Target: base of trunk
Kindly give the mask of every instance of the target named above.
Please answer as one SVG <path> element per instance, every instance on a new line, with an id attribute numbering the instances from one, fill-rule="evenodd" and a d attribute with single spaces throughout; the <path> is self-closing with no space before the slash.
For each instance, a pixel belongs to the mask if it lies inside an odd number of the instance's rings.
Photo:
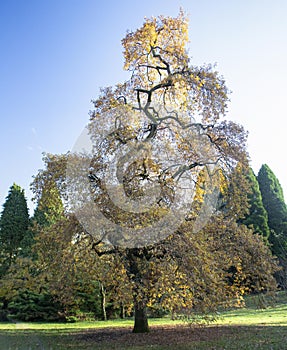
<path id="1" fill-rule="evenodd" d="M 133 333 L 148 333 L 149 331 L 148 321 L 146 307 L 142 302 L 136 302 L 135 305 L 134 309 L 135 313 Z"/>

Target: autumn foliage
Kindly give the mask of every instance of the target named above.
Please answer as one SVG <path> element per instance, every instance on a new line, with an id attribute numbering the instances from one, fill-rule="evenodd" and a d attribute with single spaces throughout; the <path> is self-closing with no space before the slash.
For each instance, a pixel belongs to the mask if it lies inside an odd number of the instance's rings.
<path id="1" fill-rule="evenodd" d="M 248 212 L 248 184 L 243 174 L 248 166 L 246 147 L 246 134 L 242 126 L 224 119 L 228 100 L 228 90 L 222 77 L 211 66 L 193 67 L 187 52 L 188 34 L 188 22 L 182 11 L 177 18 L 165 17 L 146 19 L 142 27 L 127 34 L 122 41 L 125 61 L 124 68 L 131 73 L 129 81 L 103 89 L 101 94 L 94 102 L 87 131 L 92 142 L 92 157 L 86 154 L 48 155 L 45 160 L 47 167 L 36 176 L 33 187 L 39 199 L 47 193 L 46 186 L 56 185 L 64 204 L 59 210 L 50 210 L 57 219 L 36 228 L 34 251 L 35 255 L 28 268 L 30 276 L 25 283 L 25 288 L 35 288 L 35 281 L 64 306 L 63 314 L 84 302 L 81 296 L 91 294 L 97 288 L 101 299 L 104 318 L 104 304 L 108 299 L 119 309 L 125 309 L 135 317 L 134 332 L 148 332 L 148 313 L 159 311 L 169 313 L 174 317 L 185 317 L 192 319 L 195 313 L 206 316 L 214 314 L 219 307 L 240 306 L 246 293 L 274 291 L 276 284 L 273 275 L 278 266 L 263 238 L 239 222 Z M 156 223 L 164 219 L 171 210 L 175 213 L 187 198 L 191 202 L 173 231 L 163 234 L 168 226 L 172 228 L 177 215 L 170 215 L 161 229 Z M 156 200 L 141 212 L 121 207 L 124 198 L 132 206 L 154 196 Z M 126 165 L 115 172 L 120 179 L 116 187 L 109 177 L 111 164 L 121 164 Z M 180 195 L 183 186 L 189 180 L 193 195 L 190 199 Z M 126 157 L 117 155 L 128 147 L 130 153 Z M 99 215 L 95 221 L 93 205 L 97 205 Z M 150 189 L 149 185 L 157 186 L 158 192 Z M 109 196 L 112 190 L 116 201 Z M 142 239 L 142 232 L 150 232 Z"/>

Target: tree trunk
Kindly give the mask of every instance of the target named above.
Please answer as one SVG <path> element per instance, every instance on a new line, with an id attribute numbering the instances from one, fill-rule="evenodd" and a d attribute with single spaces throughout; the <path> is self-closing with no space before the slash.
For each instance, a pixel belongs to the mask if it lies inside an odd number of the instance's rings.
<path id="1" fill-rule="evenodd" d="M 147 314 L 146 306 L 144 302 L 143 301 L 137 302 L 139 301 L 135 301 L 134 304 L 134 314 L 135 312 L 134 319 L 134 324 L 133 333 L 148 333 L 149 331 L 148 321 Z"/>
<path id="2" fill-rule="evenodd" d="M 102 320 L 106 321 L 107 320 L 106 307 L 106 296 L 104 287 L 102 283 L 100 283 L 101 302 L 102 318 Z"/>
<path id="3" fill-rule="evenodd" d="M 133 333 L 145 333 L 149 332 L 149 329 L 147 315 L 146 297 L 145 296 L 146 286 L 144 282 L 147 277 L 142 271 L 148 271 L 148 261 L 143 254 L 141 249 L 137 248 L 133 248 L 127 250 L 126 258 L 127 272 L 128 277 L 133 284 L 134 316 L 134 324 Z"/>
<path id="4" fill-rule="evenodd" d="M 125 318 L 125 307 L 123 303 L 121 301 L 120 306 L 120 318 L 123 319 Z"/>

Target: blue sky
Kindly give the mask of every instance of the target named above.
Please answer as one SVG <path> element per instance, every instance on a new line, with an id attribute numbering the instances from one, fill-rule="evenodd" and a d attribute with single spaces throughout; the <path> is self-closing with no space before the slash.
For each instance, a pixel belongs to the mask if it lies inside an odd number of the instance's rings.
<path id="1" fill-rule="evenodd" d="M 217 63 L 217 68 L 224 77 L 231 92 L 228 118 L 243 124 L 249 132 L 249 148 L 253 168 L 257 172 L 262 163 L 267 163 L 276 174 L 283 187 L 286 199 L 287 193 L 286 131 L 287 123 L 286 101 L 287 85 L 287 2 L 283 0 L 240 0 L 235 1 L 225 0 L 148 0 L 144 1 L 124 0 L 120 1 L 76 0 L 0 0 L 0 157 L 1 162 L 0 189 L 0 204 L 4 203 L 10 186 L 15 182 L 25 189 L 27 197 L 32 197 L 29 188 L 32 178 L 42 166 L 42 152 L 64 153 L 70 150 L 88 120 L 88 112 L 92 107 L 90 100 L 97 97 L 100 87 L 108 86 L 125 80 L 128 76 L 122 69 L 123 63 L 121 41 L 128 29 L 135 29 L 142 24 L 144 17 L 163 15 L 177 16 L 180 6 L 188 13 L 190 20 L 190 55 L 194 64 Z"/>

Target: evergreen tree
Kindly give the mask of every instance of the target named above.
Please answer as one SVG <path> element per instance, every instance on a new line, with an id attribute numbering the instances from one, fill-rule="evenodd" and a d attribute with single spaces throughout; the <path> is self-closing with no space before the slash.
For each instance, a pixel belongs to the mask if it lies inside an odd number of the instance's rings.
<path id="1" fill-rule="evenodd" d="M 287 208 L 284 199 L 282 188 L 277 178 L 268 165 L 263 164 L 258 174 L 258 180 L 264 206 L 268 215 L 268 223 L 270 230 L 269 242 L 271 243 L 271 250 L 279 259 L 282 270 L 277 273 L 276 276 L 277 281 L 280 287 L 287 289 Z"/>
<path id="2" fill-rule="evenodd" d="M 51 255 L 51 259 L 50 264 L 55 258 L 55 251 L 61 249 L 57 243 L 52 229 L 51 232 L 47 231 L 49 227 L 53 226 L 57 221 L 63 218 L 64 209 L 55 183 L 50 179 L 44 183 L 42 188 L 38 195 L 39 200 L 34 215 L 24 236 L 21 241 L 21 251 L 9 265 L 1 281 L 1 285 L 0 298 L 6 302 L 6 310 L 19 319 L 48 319 L 53 317 L 53 310 L 61 311 L 59 304 L 53 298 L 46 280 L 39 277 L 43 269 L 49 270 L 50 266 L 43 267 L 39 261 L 39 254 L 41 258 L 41 253 L 37 250 L 39 242 L 42 242 L 44 252 Z M 54 251 L 51 251 L 50 246 L 54 246 Z"/>
<path id="3" fill-rule="evenodd" d="M 32 247 L 35 242 L 35 236 L 41 232 L 44 228 L 49 226 L 53 224 L 62 218 L 64 214 L 64 208 L 61 199 L 60 195 L 55 182 L 50 180 L 44 184 L 40 194 L 36 209 L 35 209 L 33 217 L 31 219 L 31 223 L 29 229 L 25 238 L 25 242 L 23 245 L 23 250 L 22 255 L 25 257 L 32 257 Z"/>
<path id="4" fill-rule="evenodd" d="M 241 222 L 248 227 L 252 227 L 255 233 L 259 234 L 268 239 L 270 232 L 268 222 L 268 216 L 263 204 L 262 197 L 257 179 L 252 169 L 248 168 L 246 176 L 250 187 L 248 195 L 249 208 L 249 212 L 244 218 Z"/>
<path id="5" fill-rule="evenodd" d="M 39 200 L 33 216 L 32 221 L 41 227 L 49 226 L 55 223 L 63 217 L 64 211 L 64 207 L 57 187 L 55 181 L 50 180 L 45 183 L 41 192 Z"/>
<path id="6" fill-rule="evenodd" d="M 258 181 L 260 189 L 262 196 L 263 204 L 267 212 L 268 216 L 268 224 L 270 229 L 274 231 L 278 235 L 282 235 L 287 237 L 287 208 L 284 199 L 283 191 L 279 181 L 268 165 L 264 164 L 261 168 L 258 174 Z"/>
<path id="7" fill-rule="evenodd" d="M 25 238 L 29 224 L 29 216 L 27 204 L 23 189 L 14 183 L 11 187 L 3 207 L 0 223 L 0 252 L 1 256 L 0 275 L 1 276 L 6 273 L 11 264 L 19 254 L 21 251 L 23 239 Z"/>

